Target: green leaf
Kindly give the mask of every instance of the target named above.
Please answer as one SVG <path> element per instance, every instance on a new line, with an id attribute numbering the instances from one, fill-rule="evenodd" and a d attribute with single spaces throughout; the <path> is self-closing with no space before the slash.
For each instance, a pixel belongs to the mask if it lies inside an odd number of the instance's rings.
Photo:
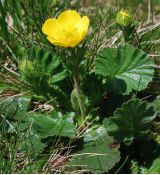
<path id="1" fill-rule="evenodd" d="M 59 73 L 57 73 L 57 74 L 52 76 L 50 82 L 52 83 L 56 83 L 63 80 L 67 77 L 67 71 L 65 70 Z"/>
<path id="2" fill-rule="evenodd" d="M 110 91 L 116 92 L 116 94 L 121 94 L 125 93 L 127 87 L 125 82 L 121 79 L 113 78 L 109 78 L 111 79 L 107 79 L 106 86 L 107 84 L 107 89 Z"/>
<path id="3" fill-rule="evenodd" d="M 146 174 L 160 174 L 160 157 L 156 159 L 153 161 L 153 163 L 149 169 L 145 169 L 143 173 Z"/>
<path id="4" fill-rule="evenodd" d="M 128 94 L 133 90 L 141 91 L 147 87 L 148 83 L 152 80 L 154 71 L 153 67 L 153 63 L 146 54 L 142 51 L 129 45 L 125 45 L 116 49 L 114 48 L 105 48 L 100 51 L 98 56 L 95 62 L 95 73 L 100 75 L 106 78 L 110 77 L 111 79 L 116 78 L 120 80 L 123 80 L 126 84 L 126 94 Z M 118 81 L 117 84 L 119 83 Z"/>
<path id="5" fill-rule="evenodd" d="M 127 143 L 131 143 L 135 137 L 136 137 L 140 134 L 148 131 L 151 126 L 152 122 L 155 118 L 156 116 L 154 112 L 153 107 L 150 106 L 145 102 L 138 99 L 134 99 L 130 101 L 124 104 L 123 104 L 122 108 L 117 109 L 114 114 L 114 116 L 104 120 L 104 125 L 109 135 L 114 137 L 114 139 L 118 141 Z"/>
<path id="6" fill-rule="evenodd" d="M 89 133 L 87 133 L 85 137 L 86 137 L 85 141 L 89 142 L 84 144 L 84 148 L 81 150 L 70 156 L 72 156 L 71 162 L 69 163 L 70 167 L 74 168 L 75 166 L 77 169 L 77 166 L 81 169 L 85 170 L 85 172 L 100 173 L 106 172 L 114 166 L 120 159 L 120 154 L 118 150 L 119 146 L 112 148 L 113 140 L 112 138 L 108 136 L 104 128 L 102 127 L 99 128 L 95 130 L 90 130 Z"/>
<path id="7" fill-rule="evenodd" d="M 86 131 L 83 135 L 84 139 L 84 142 L 87 143 L 97 140 L 99 140 L 99 141 L 104 139 L 105 134 L 106 136 L 106 131 L 104 127 L 102 126 L 98 127 L 97 125 L 98 128 L 94 129 L 95 128 L 90 128 L 86 130 Z"/>
<path id="8" fill-rule="evenodd" d="M 133 161 L 132 159 L 131 164 L 130 170 L 132 174 L 138 174 L 140 170 L 139 168 L 141 167 L 138 166 L 138 162 L 134 160 Z"/>
<path id="9" fill-rule="evenodd" d="M 62 116 L 62 114 L 57 112 L 55 112 L 54 115 L 51 116 L 42 114 L 38 114 L 34 113 L 31 117 L 34 119 L 33 125 L 33 129 L 43 138 L 45 138 L 51 136 L 57 136 L 70 137 L 74 137 L 76 133 L 76 128 L 74 124 L 73 123 L 73 119 L 71 115 L 67 114 Z M 62 117 L 59 117 L 60 116 Z"/>
<path id="10" fill-rule="evenodd" d="M 29 104 L 31 99 L 27 97 L 14 97 L 10 98 L 4 99 L 6 98 L 4 98 L 0 100 L 0 114 L 1 114 L 9 118 L 21 120 L 25 120 L 24 115 L 27 110 L 28 110 Z"/>
<path id="11" fill-rule="evenodd" d="M 26 69 L 25 74 L 21 71 L 23 75 L 23 77 L 30 87 L 35 94 L 39 96 L 42 96 L 44 100 L 49 101 L 53 101 L 51 102 L 55 108 L 58 107 L 70 110 L 71 109 L 71 105 L 69 97 L 65 94 L 65 92 L 61 90 L 61 87 L 57 84 L 68 76 L 66 68 L 65 70 L 58 56 L 57 56 L 55 52 L 51 52 L 46 49 L 42 49 L 35 47 L 33 47 L 31 51 L 30 56 L 32 58 L 32 62 L 27 60 L 27 62 L 31 63 L 33 67 L 32 68 L 33 70 L 29 73 L 28 69 L 27 71 Z"/>
<path id="12" fill-rule="evenodd" d="M 65 108 L 70 111 L 71 107 L 70 99 L 68 97 L 65 92 L 60 89 L 61 88 L 55 85 L 53 86 L 52 86 L 50 94 L 51 94 L 52 98 L 54 97 L 58 101 L 58 105 L 64 108 Z"/>
<path id="13" fill-rule="evenodd" d="M 34 130 L 43 138 L 45 138 L 49 136 L 54 136 L 55 134 L 54 129 L 53 129 L 55 125 L 55 123 L 53 119 L 49 116 L 47 115 L 34 113 L 34 115 L 33 113 L 30 117 L 34 118 L 33 127 Z"/>
<path id="14" fill-rule="evenodd" d="M 35 47 L 33 47 L 31 51 L 32 58 L 34 58 L 34 60 L 33 60 L 35 64 L 35 65 L 39 70 L 40 71 L 47 74 L 47 75 L 51 75 L 52 76 L 57 74 L 59 72 L 60 74 L 62 70 L 63 71 L 61 63 L 59 57 L 54 52 L 52 53 L 49 51 L 48 50 Z"/>
<path id="15" fill-rule="evenodd" d="M 158 113 L 160 113 L 160 96 L 158 96 L 156 100 L 152 103 L 153 106 L 155 111 Z"/>
<path id="16" fill-rule="evenodd" d="M 27 133 L 29 132 L 25 133 L 21 133 L 19 142 L 18 147 L 19 150 L 25 153 L 27 153 L 35 156 L 36 155 L 41 152 L 42 152 L 45 146 L 46 145 L 41 142 L 41 137 L 40 139 L 39 135 L 31 133 Z"/>
<path id="17" fill-rule="evenodd" d="M 29 124 L 31 125 L 32 123 L 27 122 L 30 120 L 27 121 L 28 117 L 27 119 L 28 115 L 27 118 L 26 115 L 25 114 L 26 120 L 25 122 L 24 120 L 22 121 L 23 120 L 19 121 L 10 122 L 10 125 L 8 122 L 7 132 L 10 133 L 18 133 L 28 131 L 30 127 Z"/>
<path id="18" fill-rule="evenodd" d="M 52 112 L 52 117 L 54 120 L 56 124 L 55 123 L 55 127 L 54 130 L 57 136 L 69 137 L 73 138 L 71 137 L 75 137 L 76 133 L 77 129 L 76 131 L 76 126 L 74 125 L 73 116 L 74 118 L 74 113 L 67 113 L 69 114 L 62 115 L 62 113 L 58 112 L 54 112 L 53 114 Z"/>
<path id="19" fill-rule="evenodd" d="M 84 91 L 87 97 L 88 95 L 90 102 L 91 102 L 93 106 L 99 104 L 101 101 L 103 97 L 104 90 L 106 89 L 102 84 L 102 78 L 100 78 L 96 75 L 93 73 L 89 74 L 85 74 L 85 75 L 83 79 L 82 85 L 83 93 Z"/>
<path id="20" fill-rule="evenodd" d="M 22 71 L 21 72 L 26 80 L 27 80 L 34 88 L 39 86 L 37 85 L 43 80 L 44 82 L 42 84 L 47 87 L 51 84 L 56 83 L 63 80 L 67 75 L 66 71 L 63 66 L 61 62 L 59 57 L 55 52 L 51 52 L 45 49 L 43 49 L 36 47 L 33 46 L 30 52 L 29 58 L 27 61 L 27 58 L 24 62 L 22 59 L 20 66 L 19 65 L 20 69 L 21 70 L 25 68 L 25 71 L 24 70 Z M 29 65 L 29 68 L 27 68 L 26 70 L 26 61 Z M 28 69 L 32 70 L 30 71 L 28 71 Z M 47 80 L 46 81 L 46 83 L 44 80 L 43 79 Z M 29 60 L 31 58 L 33 59 Z M 25 72 L 25 74 L 23 73 Z"/>

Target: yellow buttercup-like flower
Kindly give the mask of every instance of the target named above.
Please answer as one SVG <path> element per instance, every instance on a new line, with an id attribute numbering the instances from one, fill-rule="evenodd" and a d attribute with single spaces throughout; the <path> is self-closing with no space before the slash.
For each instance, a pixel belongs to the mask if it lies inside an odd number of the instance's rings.
<path id="1" fill-rule="evenodd" d="M 88 30 L 89 22 L 89 20 L 87 16 L 85 16 L 81 17 L 76 11 L 72 10 L 68 10 L 63 12 L 58 16 L 58 18 L 57 19 L 53 18 L 46 20 L 42 28 L 43 33 L 47 35 L 47 39 L 53 44 L 58 46 L 67 47 L 74 47 L 78 45 L 84 38 L 85 37 Z"/>

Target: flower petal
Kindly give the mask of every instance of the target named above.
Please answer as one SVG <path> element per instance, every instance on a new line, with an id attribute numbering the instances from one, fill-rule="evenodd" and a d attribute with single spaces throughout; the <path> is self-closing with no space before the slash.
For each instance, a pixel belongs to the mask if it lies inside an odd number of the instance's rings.
<path id="1" fill-rule="evenodd" d="M 82 24 L 83 28 L 82 26 L 83 30 L 83 31 L 87 32 L 88 31 L 89 23 L 89 18 L 87 16 L 83 16 L 82 18 L 82 22 L 83 26 Z"/>
<path id="2" fill-rule="evenodd" d="M 67 47 L 74 47 L 78 45 L 84 38 L 88 30 L 89 22 L 89 20 L 87 16 L 81 17 L 76 11 L 72 10 L 69 10 L 62 12 L 57 19 L 51 18 L 47 20 L 44 24 L 42 28 L 43 34 L 44 32 L 47 36 L 47 39 L 53 44 L 58 46 Z"/>
<path id="3" fill-rule="evenodd" d="M 64 41 L 60 40 L 62 41 L 58 41 L 53 38 L 49 36 L 47 38 L 49 42 L 57 46 L 61 46 L 66 48 L 69 47 L 74 47 L 78 45 L 79 44 L 79 40 L 76 39 L 72 41 L 66 41 L 68 42 Z"/>
<path id="4" fill-rule="evenodd" d="M 52 18 L 51 18 L 47 20 L 44 24 L 42 28 L 42 32 L 47 35 L 54 38 L 56 38 L 60 35 L 58 34 L 59 28 L 58 23 L 56 19 Z"/>
<path id="5" fill-rule="evenodd" d="M 87 33 L 89 25 L 89 18 L 87 16 L 83 16 L 85 17 L 82 17 L 81 24 L 82 22 L 81 27 L 81 40 L 83 40 Z"/>
<path id="6" fill-rule="evenodd" d="M 59 41 L 60 40 L 55 40 L 55 39 L 49 36 L 47 38 L 49 42 L 57 46 L 67 47 L 65 42 Z"/>
<path id="7" fill-rule="evenodd" d="M 67 10 L 63 12 L 58 16 L 58 18 L 57 19 L 60 24 L 64 26 L 65 25 L 69 26 L 73 26 L 77 25 L 80 21 L 81 20 L 81 16 L 74 10 Z"/>

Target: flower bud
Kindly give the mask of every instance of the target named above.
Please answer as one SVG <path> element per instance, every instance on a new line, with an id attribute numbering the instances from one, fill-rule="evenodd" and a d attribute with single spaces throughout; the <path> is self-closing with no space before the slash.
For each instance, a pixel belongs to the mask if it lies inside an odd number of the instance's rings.
<path id="1" fill-rule="evenodd" d="M 118 12 L 118 13 L 116 17 L 116 20 L 117 24 L 118 24 L 122 27 L 128 27 L 132 24 L 133 20 L 133 18 L 131 14 L 127 11 L 122 11 Z"/>
<path id="2" fill-rule="evenodd" d="M 27 73 L 25 74 L 33 72 L 34 70 L 33 62 L 30 61 L 26 59 L 24 59 L 20 62 L 19 67 L 20 70 L 22 71 L 20 72 Z"/>

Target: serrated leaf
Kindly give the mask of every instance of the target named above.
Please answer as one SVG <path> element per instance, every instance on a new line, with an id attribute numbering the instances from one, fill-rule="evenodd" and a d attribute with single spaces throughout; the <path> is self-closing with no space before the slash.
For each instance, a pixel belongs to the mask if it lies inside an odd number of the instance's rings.
<path id="1" fill-rule="evenodd" d="M 30 117 L 34 118 L 33 127 L 34 130 L 43 138 L 45 138 L 49 136 L 54 136 L 55 134 L 54 129 L 53 129 L 55 125 L 55 123 L 53 119 L 49 116 L 47 115 L 34 113 L 34 115 L 33 113 Z"/>
<path id="2" fill-rule="evenodd" d="M 72 155 L 72 157 L 71 161 L 69 165 L 74 168 L 75 166 L 76 168 L 78 167 L 81 169 L 85 170 L 85 172 L 100 173 L 106 172 L 114 166 L 120 159 L 120 154 L 118 150 L 119 146 L 114 148 L 110 147 L 113 143 L 114 142 L 112 138 L 107 135 L 105 129 L 102 127 L 101 127 L 96 130 L 92 130 L 91 133 L 87 133 L 89 139 L 86 139 L 88 143 L 84 144 L 84 148 L 81 150 Z M 99 137 L 99 133 L 101 136 L 102 133 L 103 137 Z"/>
<path id="3" fill-rule="evenodd" d="M 54 115 L 54 117 L 52 116 L 41 114 L 37 114 L 35 113 L 30 117 L 34 118 L 33 127 L 33 128 L 42 138 L 46 138 L 50 136 L 57 136 L 70 137 L 74 137 L 76 133 L 76 128 L 74 124 L 73 125 L 73 120 L 69 114 L 68 115 L 64 115 L 61 117 L 57 117 L 60 115 L 56 112 Z M 55 116 L 57 114 L 56 118 Z"/>
<path id="4" fill-rule="evenodd" d="M 35 60 L 33 60 L 36 66 L 38 67 L 39 71 L 40 71 L 48 75 L 52 75 L 51 76 L 56 74 L 56 73 L 60 71 L 59 68 L 60 68 L 60 66 L 62 71 L 62 66 L 59 58 L 54 52 L 52 53 L 49 51 L 48 50 L 35 47 L 33 47 L 31 51 L 32 58 Z"/>
<path id="5" fill-rule="evenodd" d="M 67 77 L 67 71 L 65 70 L 59 73 L 57 73 L 57 74 L 52 76 L 50 82 L 52 83 L 56 83 L 63 80 Z"/>
<path id="6" fill-rule="evenodd" d="M 110 77 L 112 80 L 112 78 L 116 78 L 120 80 L 123 80 L 126 84 L 126 94 L 129 94 L 132 90 L 136 90 L 139 91 L 145 89 L 150 81 L 152 80 L 154 71 L 153 66 L 153 61 L 149 59 L 149 57 L 142 51 L 129 45 L 125 45 L 116 49 L 114 48 L 105 48 L 100 51 L 97 58 L 95 62 L 95 73 L 100 75 L 106 78 Z"/>
<path id="7" fill-rule="evenodd" d="M 70 100 L 63 90 L 62 92 L 61 87 L 58 86 L 58 83 L 66 78 L 67 74 L 67 70 L 65 69 L 64 68 L 60 60 L 59 56 L 54 52 L 53 53 L 45 49 L 37 48 L 38 47 L 33 47 L 31 51 L 31 55 L 33 67 L 34 71 L 30 74 L 29 75 L 28 70 L 24 76 L 24 78 L 27 82 L 32 90 L 36 95 L 44 97 L 44 100 L 48 101 L 52 101 L 51 103 L 56 107 L 64 108 L 69 110 L 71 109 L 71 105 Z"/>
<path id="8" fill-rule="evenodd" d="M 70 137 L 74 137 L 76 133 L 76 129 L 75 125 L 66 118 L 67 119 L 60 118 L 62 119 L 57 120 L 56 124 L 54 129 L 56 137 L 57 136 Z"/>
<path id="9" fill-rule="evenodd" d="M 104 120 L 104 125 L 109 135 L 114 137 L 114 139 L 120 142 L 131 143 L 135 137 L 139 135 L 140 133 L 147 132 L 151 126 L 152 122 L 155 118 L 156 117 L 154 112 L 153 107 L 150 106 L 145 102 L 138 99 L 134 99 L 130 101 L 124 104 L 123 104 L 122 108 L 117 109 L 112 117 L 109 118 Z"/>

